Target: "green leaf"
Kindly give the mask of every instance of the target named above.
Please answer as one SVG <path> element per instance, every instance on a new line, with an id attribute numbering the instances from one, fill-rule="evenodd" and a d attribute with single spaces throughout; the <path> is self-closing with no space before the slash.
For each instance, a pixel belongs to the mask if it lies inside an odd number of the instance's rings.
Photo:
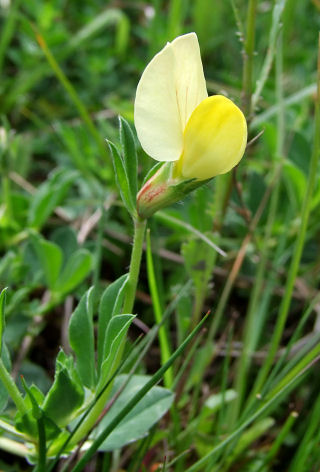
<path id="1" fill-rule="evenodd" d="M 25 380 L 23 376 L 21 379 L 23 387 L 24 388 L 31 403 L 32 413 L 33 417 L 36 419 L 37 419 L 41 418 L 42 414 L 42 411 L 39 405 L 38 400 L 39 399 L 36 399 L 31 390 L 27 385 L 26 381 Z M 42 403 L 41 401 L 40 404 Z"/>
<path id="2" fill-rule="evenodd" d="M 5 312 L 4 312 L 6 300 L 6 296 L 7 288 L 5 288 L 1 291 L 0 296 L 0 355 L 1 357 L 2 349 L 2 341 L 5 325 Z"/>
<path id="3" fill-rule="evenodd" d="M 136 214 L 136 205 L 135 200 L 133 200 L 127 175 L 125 167 L 120 155 L 115 145 L 111 142 L 107 141 L 112 157 L 115 172 L 116 180 L 123 202 L 128 211 L 132 216 Z"/>
<path id="4" fill-rule="evenodd" d="M 124 296 L 124 290 L 126 286 L 128 279 L 128 275 L 126 274 L 119 278 L 114 282 L 107 287 L 101 296 L 101 300 L 99 305 L 98 326 L 98 368 L 100 369 L 103 354 L 103 350 L 106 336 L 107 327 L 111 319 L 115 314 L 119 314 L 120 312 Z"/>
<path id="5" fill-rule="evenodd" d="M 74 171 L 57 169 L 50 177 L 49 180 L 45 181 L 39 188 L 37 192 L 33 197 L 31 203 L 28 216 L 28 224 L 33 228 L 40 229 L 52 213 L 55 208 L 62 202 L 69 188 L 76 178 L 78 173 Z"/>
<path id="6" fill-rule="evenodd" d="M 74 362 L 72 357 L 67 355 L 61 350 L 57 357 L 54 383 L 45 398 L 43 405 L 44 412 L 61 427 L 67 425 L 72 418 L 73 413 L 81 407 L 84 399 L 84 393 L 79 376 L 74 366 Z"/>
<path id="7" fill-rule="evenodd" d="M 146 435 L 149 430 L 168 410 L 172 404 L 175 394 L 164 388 L 156 386 L 149 390 L 149 391 L 112 432 L 99 448 L 99 450 L 106 451 L 117 449 Z M 99 433 L 105 429 L 135 394 L 138 391 L 150 380 L 149 376 L 134 375 L 130 379 L 122 392 L 117 399 L 107 415 L 103 417 L 95 431 Z M 125 375 L 116 377 L 111 394 L 111 397 L 116 394 L 129 377 Z"/>
<path id="8" fill-rule="evenodd" d="M 126 314 L 122 314 L 120 315 L 115 315 L 110 321 L 107 327 L 103 349 L 103 353 L 100 377 L 97 389 L 98 391 L 103 387 L 114 372 L 117 367 L 117 360 L 122 349 L 126 334 L 131 323 L 135 317 L 134 315 Z"/>
<path id="9" fill-rule="evenodd" d="M 24 402 L 28 410 L 26 414 L 21 415 L 20 411 L 16 414 L 15 421 L 16 428 L 21 431 L 28 434 L 29 436 L 37 438 L 38 432 L 37 419 L 42 418 L 46 432 L 46 438 L 51 439 L 56 437 L 60 433 L 60 429 L 53 420 L 47 417 L 42 408 L 42 405 L 44 398 L 43 394 L 36 385 L 27 386 L 25 381 L 23 380 L 23 386 L 27 393 L 24 399 Z"/>
<path id="10" fill-rule="evenodd" d="M 160 380 L 166 371 L 185 350 L 190 341 L 199 333 L 208 317 L 207 313 L 196 327 L 179 346 L 166 363 L 159 369 L 154 374 L 137 392 L 133 391 L 125 404 L 109 423 L 97 436 L 89 448 L 84 454 L 72 470 L 72 472 L 79 472 L 83 470 L 85 465 L 89 462 L 95 453 L 111 434 L 132 411 L 135 407 Z M 110 419 L 109 415 L 106 416 Z"/>
<path id="11" fill-rule="evenodd" d="M 136 199 L 138 189 L 137 174 L 137 169 L 138 165 L 136 149 L 134 136 L 130 126 L 124 118 L 120 116 L 119 119 L 120 139 L 123 152 L 124 160 L 124 164 L 131 194 L 132 198 L 134 202 Z"/>
<path id="12" fill-rule="evenodd" d="M 69 325 L 69 335 L 70 345 L 75 353 L 76 357 L 77 369 L 79 373 L 82 383 L 89 388 L 93 388 L 95 384 L 95 380 L 96 376 L 95 371 L 94 335 L 93 326 L 93 308 L 92 304 L 93 292 L 93 287 L 91 287 L 83 296 L 71 317 Z"/>
<path id="13" fill-rule="evenodd" d="M 74 229 L 69 226 L 59 226 L 51 235 L 50 240 L 59 246 L 62 250 L 63 256 L 64 261 L 67 261 L 71 256 L 71 255 L 79 249 L 76 232 Z"/>
<path id="14" fill-rule="evenodd" d="M 11 369 L 11 367 L 10 355 L 8 349 L 5 343 L 3 341 L 2 345 L 1 358 L 5 367 L 9 373 Z M 3 411 L 7 404 L 9 397 L 8 392 L 0 379 L 0 412 Z"/>
<path id="15" fill-rule="evenodd" d="M 54 291 L 62 294 L 66 294 L 72 290 L 82 282 L 89 273 L 92 267 L 92 255 L 88 250 L 84 249 L 79 249 L 71 255 L 57 281 L 54 287 Z"/>
<path id="16" fill-rule="evenodd" d="M 36 234 L 31 234 L 30 237 L 35 250 L 42 268 L 48 287 L 52 290 L 54 287 L 58 278 L 61 269 L 62 263 L 63 258 L 61 249 L 55 244 L 51 242 L 46 240 L 40 236 Z"/>
<path id="17" fill-rule="evenodd" d="M 46 444 L 47 440 L 45 422 L 45 415 L 42 409 L 39 405 L 38 402 L 32 392 L 28 387 L 23 377 L 22 382 L 24 388 L 27 393 L 32 405 L 32 417 L 36 420 L 37 424 L 37 458 L 38 466 L 40 470 L 44 470 L 46 463 Z M 50 418 L 49 420 L 50 424 L 51 422 Z"/>

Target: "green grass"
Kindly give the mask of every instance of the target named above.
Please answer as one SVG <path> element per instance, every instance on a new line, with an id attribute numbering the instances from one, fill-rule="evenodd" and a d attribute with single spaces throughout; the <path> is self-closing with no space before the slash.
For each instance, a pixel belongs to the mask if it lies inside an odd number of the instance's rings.
<path id="1" fill-rule="evenodd" d="M 163 385 L 175 391 L 174 405 L 146 436 L 118 451 L 96 453 L 98 442 L 81 458 L 72 455 L 70 464 L 59 458 L 61 469 L 80 471 L 90 462 L 90 470 L 109 472 L 124 470 L 130 472 L 163 470 L 170 471 L 316 472 L 320 466 L 319 440 L 320 412 L 318 365 L 320 353 L 319 316 L 319 215 L 320 203 L 319 168 L 320 141 L 319 62 L 318 56 L 319 2 L 295 0 L 212 2 L 208 0 L 182 1 L 82 2 L 15 0 L 0 6 L 0 289 L 6 288 L 4 339 L 1 362 L 0 403 L 0 470 L 9 471 L 46 470 L 44 419 L 39 412 L 39 465 L 33 466 L 24 459 L 25 450 L 14 424 L 15 404 L 23 415 L 26 405 L 19 393 L 24 392 L 18 376 L 22 374 L 27 386 L 36 385 L 45 394 L 54 379 L 55 362 L 60 346 L 70 354 L 67 330 L 70 315 L 87 289 L 94 284 L 93 310 L 96 314 L 103 290 L 128 271 L 133 233 L 132 221 L 121 200 L 105 138 L 120 146 L 117 117 L 119 113 L 133 126 L 133 104 L 136 85 L 150 58 L 177 35 L 192 31 L 198 34 L 209 93 L 227 93 L 245 112 L 249 125 L 249 144 L 245 156 L 234 173 L 218 177 L 189 196 L 184 202 L 158 212 L 150 222 L 133 310 L 138 316 L 130 328 L 123 364 L 115 366 L 126 373 L 149 374 L 156 383 L 164 373 Z M 137 142 L 139 188 L 153 164 Z M 183 355 L 179 356 L 183 343 L 209 310 L 204 329 L 187 345 Z M 10 386 L 13 401 L 7 402 L 3 383 Z M 109 434 L 126 410 L 101 434 Z M 126 306 L 133 306 L 134 285 L 126 302 Z M 68 290 L 59 289 L 59 280 L 68 280 Z M 14 373 L 19 392 L 6 372 Z"/>

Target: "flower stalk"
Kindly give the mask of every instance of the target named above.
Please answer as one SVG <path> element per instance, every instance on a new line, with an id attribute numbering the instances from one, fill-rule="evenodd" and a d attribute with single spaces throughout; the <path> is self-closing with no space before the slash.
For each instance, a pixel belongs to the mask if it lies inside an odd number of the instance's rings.
<path id="1" fill-rule="evenodd" d="M 146 227 L 146 220 L 138 217 L 134 222 L 134 237 L 130 263 L 129 276 L 126 293 L 122 312 L 126 314 L 131 314 L 133 310 L 134 303 L 140 268 L 143 248 L 143 245 Z"/>

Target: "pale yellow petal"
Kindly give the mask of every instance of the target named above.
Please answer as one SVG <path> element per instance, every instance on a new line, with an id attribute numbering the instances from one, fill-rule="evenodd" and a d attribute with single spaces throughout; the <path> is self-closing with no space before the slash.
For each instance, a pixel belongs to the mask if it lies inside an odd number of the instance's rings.
<path id="1" fill-rule="evenodd" d="M 176 38 L 171 44 L 174 51 L 175 59 L 175 86 L 177 97 L 177 105 L 179 109 L 179 114 L 181 121 L 181 128 L 183 131 L 193 111 L 204 99 L 208 97 L 201 59 L 199 45 L 197 37 L 195 33 L 190 33 Z"/>
<path id="2" fill-rule="evenodd" d="M 177 170 L 186 178 L 196 178 L 202 180 L 210 178 L 227 172 L 237 165 L 244 153 L 247 140 L 247 126 L 245 118 L 240 109 L 230 100 L 223 96 L 217 95 L 205 99 L 193 112 L 187 124 L 184 134 L 183 152 L 177 165 Z"/>
<path id="3" fill-rule="evenodd" d="M 147 154 L 159 161 L 174 161 L 180 157 L 183 146 L 183 133 L 187 122 L 194 109 L 207 97 L 207 93 L 197 37 L 195 32 L 176 38 L 172 43 L 168 43 L 150 62 L 143 73 L 137 88 L 135 101 L 134 114 L 135 125 L 140 143 Z"/>

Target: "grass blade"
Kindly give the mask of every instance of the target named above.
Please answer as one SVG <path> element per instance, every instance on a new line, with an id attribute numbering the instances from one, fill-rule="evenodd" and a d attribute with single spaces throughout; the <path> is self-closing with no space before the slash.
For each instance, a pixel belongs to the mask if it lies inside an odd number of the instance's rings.
<path id="1" fill-rule="evenodd" d="M 166 371 L 171 367 L 174 362 L 184 351 L 195 335 L 200 331 L 208 316 L 206 315 L 199 324 L 173 354 L 170 358 L 152 377 L 137 393 L 126 406 L 114 419 L 109 425 L 96 439 L 92 445 L 79 461 L 77 465 L 73 468 L 71 472 L 81 472 L 85 466 L 102 443 L 114 429 L 131 410 L 150 389 L 160 381 Z"/>
<path id="2" fill-rule="evenodd" d="M 161 305 L 158 292 L 157 286 L 152 255 L 150 235 L 150 230 L 147 230 L 146 240 L 147 244 L 147 267 L 148 279 L 152 300 L 153 308 L 156 322 L 159 326 L 162 322 L 162 314 Z M 161 353 L 161 360 L 163 365 L 168 361 L 171 355 L 171 351 L 166 327 L 163 323 L 159 330 L 159 338 Z M 170 367 L 164 374 L 164 381 L 166 388 L 171 389 L 173 384 L 173 372 Z"/>

